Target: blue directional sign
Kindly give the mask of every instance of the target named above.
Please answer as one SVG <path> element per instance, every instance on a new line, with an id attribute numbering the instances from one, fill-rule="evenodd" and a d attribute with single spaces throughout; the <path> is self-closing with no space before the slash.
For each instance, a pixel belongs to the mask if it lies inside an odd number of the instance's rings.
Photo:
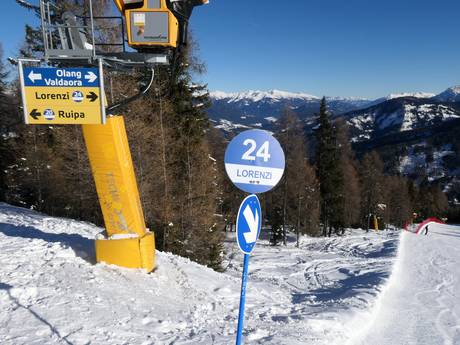
<path id="1" fill-rule="evenodd" d="M 237 218 L 236 226 L 238 246 L 243 253 L 248 254 L 253 250 L 260 233 L 261 225 L 261 218 L 262 218 L 260 202 L 256 195 L 252 194 L 245 198 L 240 206 Z"/>
<path id="2" fill-rule="evenodd" d="M 240 189 L 249 193 L 264 193 L 276 186 L 283 176 L 285 165 L 285 160 L 284 153 L 278 141 L 267 131 L 255 129 L 242 132 L 230 142 L 225 153 L 225 166 L 227 174 L 233 183 Z"/>
<path id="3" fill-rule="evenodd" d="M 100 83 L 99 70 L 96 68 L 62 68 L 24 67 L 23 71 L 24 77 L 24 86 L 29 87 L 99 87 Z"/>

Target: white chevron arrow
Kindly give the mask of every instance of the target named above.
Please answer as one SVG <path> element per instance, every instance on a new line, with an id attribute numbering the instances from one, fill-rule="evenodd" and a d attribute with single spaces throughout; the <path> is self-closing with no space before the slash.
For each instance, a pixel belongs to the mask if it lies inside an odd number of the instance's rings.
<path id="1" fill-rule="evenodd" d="M 248 204 L 243 212 L 243 214 L 249 227 L 250 231 L 243 234 L 245 238 L 247 244 L 255 243 L 257 239 L 258 228 L 259 222 L 259 215 L 256 208 L 254 215 L 249 205 Z"/>
<path id="2" fill-rule="evenodd" d="M 84 78 L 88 80 L 91 84 L 92 83 L 97 79 L 97 75 L 95 74 L 91 71 L 89 71 L 88 74 L 86 74 Z"/>
<path id="3" fill-rule="evenodd" d="M 28 76 L 28 77 L 33 83 L 37 80 L 41 80 L 42 79 L 42 75 L 39 73 L 34 73 L 34 72 L 32 69 L 31 71 Z"/>

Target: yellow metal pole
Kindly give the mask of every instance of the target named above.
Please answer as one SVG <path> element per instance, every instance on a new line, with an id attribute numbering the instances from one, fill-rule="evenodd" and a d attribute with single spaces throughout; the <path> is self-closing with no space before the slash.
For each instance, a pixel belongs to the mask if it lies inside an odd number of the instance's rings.
<path id="1" fill-rule="evenodd" d="M 379 230 L 378 221 L 377 216 L 375 215 L 373 216 L 374 226 L 374 230 Z"/>
<path id="2" fill-rule="evenodd" d="M 155 251 L 154 234 L 147 231 L 134 172 L 123 116 L 108 117 L 106 125 L 82 125 L 83 133 L 101 207 L 107 234 L 106 239 L 96 240 L 96 261 L 131 268 L 143 268 L 150 272 L 155 266 Z"/>

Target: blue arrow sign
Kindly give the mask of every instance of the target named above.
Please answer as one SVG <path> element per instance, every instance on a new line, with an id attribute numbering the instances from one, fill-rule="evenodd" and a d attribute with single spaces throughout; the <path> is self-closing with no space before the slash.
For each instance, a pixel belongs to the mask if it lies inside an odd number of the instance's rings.
<path id="1" fill-rule="evenodd" d="M 261 218 L 262 218 L 260 202 L 256 195 L 250 195 L 243 200 L 238 213 L 236 225 L 237 237 L 238 246 L 243 253 L 250 254 L 254 247 L 259 236 L 261 225 Z"/>
<path id="2" fill-rule="evenodd" d="M 41 87 L 100 87 L 100 81 L 99 70 L 96 68 L 54 68 L 32 67 L 23 67 L 24 82 L 24 86 Z"/>
<path id="3" fill-rule="evenodd" d="M 249 256 L 255 245 L 260 233 L 262 216 L 260 202 L 256 195 L 252 194 L 245 198 L 240 206 L 238 213 L 236 226 L 238 247 L 245 254 L 244 258 L 241 291 L 238 323 L 236 345 L 240 345 L 242 340 L 242 336 L 244 320 L 244 314 L 246 290 L 247 278 L 248 274 Z"/>
<path id="4" fill-rule="evenodd" d="M 230 142 L 225 153 L 225 166 L 227 174 L 233 183 L 240 189 L 249 193 L 261 193 L 266 192 L 273 188 L 281 179 L 283 175 L 285 166 L 285 160 L 284 153 L 279 143 L 269 132 L 262 130 L 249 130 L 241 133 Z"/>

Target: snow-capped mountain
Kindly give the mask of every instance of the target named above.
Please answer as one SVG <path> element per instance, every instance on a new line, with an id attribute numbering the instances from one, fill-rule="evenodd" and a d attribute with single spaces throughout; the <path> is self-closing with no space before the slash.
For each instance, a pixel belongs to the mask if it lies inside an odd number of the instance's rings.
<path id="1" fill-rule="evenodd" d="M 443 92 L 432 98 L 438 101 L 445 102 L 460 102 L 460 86 L 455 86 L 450 88 L 449 88 Z"/>
<path id="2" fill-rule="evenodd" d="M 320 102 L 321 98 L 307 93 L 299 93 L 276 90 L 268 91 L 250 91 L 234 93 L 227 93 L 220 91 L 215 91 L 210 93 L 212 105 L 208 113 L 215 126 L 226 131 L 230 131 L 241 128 L 259 127 L 271 129 L 281 115 L 284 109 L 290 109 L 298 114 L 301 119 L 305 119 L 318 112 Z M 335 113 L 341 113 L 362 108 L 368 105 L 371 101 L 367 99 L 357 98 L 349 98 L 331 97 L 327 99 L 330 110 Z"/>
<path id="3" fill-rule="evenodd" d="M 437 95 L 433 93 L 421 92 L 403 92 L 399 93 L 393 93 L 381 98 L 379 98 L 369 104 L 369 106 L 376 105 L 383 102 L 394 99 L 401 98 L 411 97 L 412 98 L 427 99 L 432 98 L 436 96 Z"/>
<path id="4" fill-rule="evenodd" d="M 432 93 L 422 92 L 415 92 L 409 93 L 411 92 L 405 92 L 401 93 L 397 93 L 391 94 L 386 97 L 386 100 L 398 98 L 408 97 L 419 98 L 430 98 L 435 96 L 437 94 Z"/>
<path id="5" fill-rule="evenodd" d="M 281 101 L 288 99 L 296 100 L 301 99 L 308 101 L 313 100 L 318 100 L 319 98 L 315 96 L 309 94 L 283 91 L 274 89 L 276 90 L 262 91 L 255 91 L 251 90 L 245 92 L 227 93 L 220 91 L 214 91 L 210 93 L 211 98 L 215 100 L 219 100 L 224 99 L 229 103 L 237 102 L 239 101 L 258 102 L 265 99 L 265 100 L 274 102 Z"/>
<path id="6" fill-rule="evenodd" d="M 437 95 L 425 92 L 415 92 L 395 93 L 373 100 L 358 98 L 326 97 L 328 109 L 334 116 L 342 116 L 346 118 L 353 129 L 353 141 L 367 140 L 391 132 L 405 131 L 432 125 L 458 118 L 460 114 L 460 107 L 453 103 L 460 102 L 460 86 L 454 86 Z M 208 111 L 210 118 L 216 127 L 226 131 L 231 131 L 249 128 L 264 128 L 271 131 L 284 110 L 289 109 L 295 112 L 301 120 L 312 126 L 315 121 L 315 116 L 318 112 L 321 98 L 307 93 L 292 92 L 276 90 L 268 91 L 252 91 L 229 93 L 217 91 L 209 93 L 213 104 Z"/>

